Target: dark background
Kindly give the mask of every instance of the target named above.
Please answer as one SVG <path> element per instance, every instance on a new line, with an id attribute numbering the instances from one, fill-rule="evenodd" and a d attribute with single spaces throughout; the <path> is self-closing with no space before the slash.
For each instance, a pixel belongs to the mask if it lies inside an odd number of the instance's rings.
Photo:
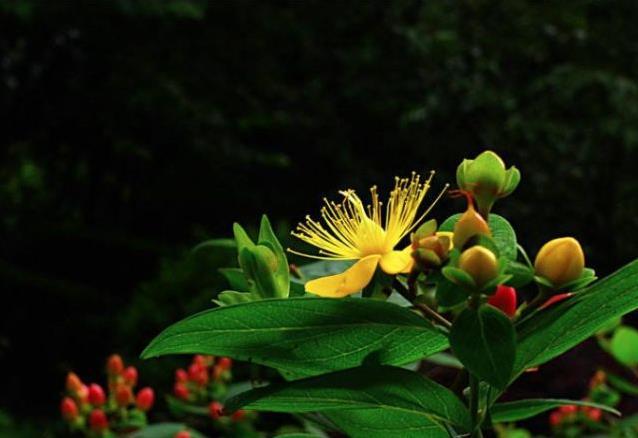
<path id="1" fill-rule="evenodd" d="M 54 422 L 65 373 L 72 368 L 88 379 L 99 379 L 104 358 L 115 350 L 143 368 L 142 381 L 170 383 L 170 367 L 137 362 L 137 355 L 153 335 L 171 322 L 210 305 L 210 296 L 224 286 L 215 269 L 232 262 L 232 253 L 189 254 L 189 249 L 203 239 L 230 235 L 233 220 L 254 228 L 263 212 L 269 214 L 285 239 L 290 226 L 308 213 L 317 213 L 321 198 L 347 186 L 363 191 L 376 182 L 385 188 L 397 174 L 438 169 L 435 187 L 452 180 L 457 163 L 489 147 L 522 171 L 523 181 L 513 196 L 497 205 L 497 211 L 510 219 L 531 255 L 549 238 L 572 234 L 583 243 L 589 265 L 605 276 L 638 254 L 638 177 L 638 4 L 634 1 L 495 2 L 489 1 L 262 1 L 206 2 L 193 0 L 33 1 L 1 0 L 0 5 L 0 345 L 0 410 L 21 421 Z M 591 342 L 518 383 L 513 395 L 584 396 L 587 380 L 603 356 Z M 444 200 L 434 213 L 441 219 L 462 206 L 459 201 Z M 544 418 L 531 426 L 544 427 Z"/>

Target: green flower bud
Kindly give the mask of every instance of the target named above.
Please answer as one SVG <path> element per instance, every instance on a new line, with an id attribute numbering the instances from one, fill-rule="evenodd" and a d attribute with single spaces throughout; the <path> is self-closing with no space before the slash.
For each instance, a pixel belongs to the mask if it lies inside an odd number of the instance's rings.
<path id="1" fill-rule="evenodd" d="M 479 211 L 484 218 L 486 219 L 495 201 L 499 198 L 507 196 L 513 192 L 520 181 L 520 173 L 517 168 L 513 166 L 506 170 L 505 165 L 501 158 L 495 153 L 491 151 L 485 151 L 480 154 L 473 160 L 466 159 L 458 166 L 456 176 L 458 185 L 460 189 L 470 193 L 476 200 Z"/>

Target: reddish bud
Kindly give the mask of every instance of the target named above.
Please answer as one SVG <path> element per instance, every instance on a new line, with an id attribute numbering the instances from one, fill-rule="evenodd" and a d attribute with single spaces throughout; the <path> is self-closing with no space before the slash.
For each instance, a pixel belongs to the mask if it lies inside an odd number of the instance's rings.
<path id="1" fill-rule="evenodd" d="M 60 409 L 62 417 L 67 421 L 71 421 L 75 420 L 78 416 L 78 409 L 77 405 L 73 399 L 69 397 L 65 397 L 61 402 Z"/>
<path id="2" fill-rule="evenodd" d="M 488 298 L 488 303 L 501 311 L 511 318 L 516 314 L 517 298 L 516 290 L 512 287 L 502 285 L 498 285 L 494 294 Z"/>
<path id="3" fill-rule="evenodd" d="M 600 409 L 591 407 L 583 407 L 583 410 L 588 419 L 595 422 L 599 422 L 602 416 L 602 412 Z"/>
<path id="4" fill-rule="evenodd" d="M 223 357 L 219 358 L 217 365 L 218 366 L 224 370 L 227 370 L 231 368 L 233 363 L 231 358 L 227 357 Z"/>
<path id="5" fill-rule="evenodd" d="M 100 385 L 93 383 L 88 388 L 88 400 L 93 406 L 98 407 L 102 406 L 106 402 L 106 397 L 104 391 Z"/>
<path id="6" fill-rule="evenodd" d="M 71 372 L 70 371 L 67 375 L 66 380 L 66 389 L 71 393 L 75 393 L 82 389 L 83 384 L 79 377 L 75 373 Z"/>
<path id="7" fill-rule="evenodd" d="M 82 403 L 88 403 L 89 389 L 86 385 L 82 385 L 79 390 L 75 392 L 75 396 L 78 401 Z"/>
<path id="8" fill-rule="evenodd" d="M 209 380 L 208 372 L 206 367 L 195 363 L 189 367 L 188 374 L 190 380 L 197 383 L 198 385 L 203 386 L 207 384 Z"/>
<path id="9" fill-rule="evenodd" d="M 232 414 L 231 419 L 236 422 L 240 421 L 245 417 L 246 413 L 246 411 L 244 410 L 238 410 Z"/>
<path id="10" fill-rule="evenodd" d="M 127 406 L 133 402 L 133 396 L 132 391 L 130 387 L 125 385 L 120 385 L 116 390 L 115 397 L 116 403 L 117 401 L 118 406 L 123 407 Z"/>
<path id="11" fill-rule="evenodd" d="M 108 420 L 106 415 L 104 411 L 100 409 L 94 409 L 90 414 L 89 418 L 89 422 L 90 428 L 94 431 L 99 432 L 104 430 L 108 428 Z"/>
<path id="12" fill-rule="evenodd" d="M 216 419 L 214 420 L 219 419 L 222 415 L 223 409 L 223 405 L 216 401 L 214 401 L 210 403 L 209 408 L 209 413 L 211 417 L 211 418 Z"/>
<path id="13" fill-rule="evenodd" d="M 562 414 L 567 415 L 575 414 L 578 410 L 578 407 L 575 405 L 565 405 L 560 407 L 559 406 L 559 410 Z"/>
<path id="14" fill-rule="evenodd" d="M 564 293 L 555 295 L 550 298 L 544 303 L 539 307 L 539 310 L 545 309 L 574 295 L 573 293 L 567 292 L 569 293 Z"/>
<path id="15" fill-rule="evenodd" d="M 122 371 L 122 376 L 125 384 L 131 386 L 135 386 L 137 382 L 138 377 L 138 373 L 136 368 L 132 366 L 129 366 Z"/>
<path id="16" fill-rule="evenodd" d="M 120 374 L 124 368 L 124 364 L 121 356 L 117 354 L 112 354 L 107 360 L 106 370 L 108 375 L 112 376 Z"/>
<path id="17" fill-rule="evenodd" d="M 184 383 L 188 380 L 188 376 L 187 372 L 183 369 L 180 368 L 175 371 L 175 378 L 176 382 Z"/>
<path id="18" fill-rule="evenodd" d="M 189 431 L 185 430 L 177 433 L 174 437 L 175 438 L 191 438 Z"/>
<path id="19" fill-rule="evenodd" d="M 188 389 L 185 384 L 180 382 L 176 382 L 173 391 L 175 396 L 180 399 L 183 400 L 187 401 L 189 399 L 190 393 Z"/>
<path id="20" fill-rule="evenodd" d="M 151 409 L 154 402 L 154 393 L 153 389 L 149 387 L 145 387 L 139 391 L 136 397 L 136 404 L 137 408 L 145 412 Z"/>
<path id="21" fill-rule="evenodd" d="M 211 365 L 214 359 L 213 356 L 195 355 L 192 362 L 194 364 L 196 364 L 202 367 L 207 367 Z"/>
<path id="22" fill-rule="evenodd" d="M 562 417 L 563 417 L 562 413 L 557 410 L 555 410 L 550 414 L 549 421 L 551 426 L 554 427 L 558 426 L 562 421 Z"/>

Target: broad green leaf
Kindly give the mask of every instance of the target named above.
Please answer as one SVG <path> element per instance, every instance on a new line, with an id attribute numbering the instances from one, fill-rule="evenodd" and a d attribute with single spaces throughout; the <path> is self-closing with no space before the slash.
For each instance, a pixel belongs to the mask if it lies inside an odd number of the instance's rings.
<path id="1" fill-rule="evenodd" d="M 318 438 L 318 436 L 313 434 L 307 433 L 284 433 L 286 434 L 281 434 L 274 437 L 276 438 Z"/>
<path id="2" fill-rule="evenodd" d="M 178 423 L 158 423 L 156 424 L 150 425 L 130 435 L 130 438 L 174 438 L 176 434 L 182 431 L 188 431 L 191 438 L 205 438 L 205 436 L 184 424 Z"/>
<path id="3" fill-rule="evenodd" d="M 203 249 L 216 248 L 229 249 L 233 249 L 237 247 L 235 240 L 226 238 L 219 238 L 217 239 L 211 239 L 200 243 L 193 248 L 191 252 L 196 252 Z"/>
<path id="4" fill-rule="evenodd" d="M 618 411 L 608 406 L 596 403 L 564 399 L 530 399 L 494 404 L 490 411 L 493 423 L 508 422 L 512 422 L 526 419 L 555 408 L 566 405 L 572 405 L 592 407 L 600 409 L 611 413 L 620 416 Z"/>
<path id="5" fill-rule="evenodd" d="M 402 368 L 386 366 L 364 366 L 289 382 L 282 383 L 252 390 L 227 400 L 225 407 L 230 411 L 242 408 L 267 411 L 300 413 L 356 409 L 378 409 L 399 416 L 405 416 L 407 421 L 411 418 L 419 418 L 423 421 L 438 422 L 449 422 L 466 430 L 471 428 L 469 414 L 465 406 L 450 390 L 419 374 Z"/>
<path id="6" fill-rule="evenodd" d="M 494 214 L 489 214 L 488 224 L 492 233 L 492 237 L 500 251 L 500 255 L 510 260 L 516 260 L 517 254 L 517 243 L 515 231 L 508 221 L 501 216 Z M 440 231 L 453 231 L 455 224 L 461 216 L 463 214 L 455 214 L 446 219 L 440 226 Z"/>
<path id="7" fill-rule="evenodd" d="M 519 337 L 515 367 L 515 374 L 548 361 L 567 351 L 594 334 L 611 320 L 630 312 L 638 308 L 638 260 L 635 260 L 611 275 L 587 288 L 568 300 L 540 312 L 534 317 L 524 322 L 518 329 Z"/>
<path id="8" fill-rule="evenodd" d="M 610 352 L 617 361 L 626 366 L 631 367 L 638 365 L 638 330 L 628 326 L 620 326 L 615 330 L 610 342 Z"/>
<path id="9" fill-rule="evenodd" d="M 170 354 L 192 354 L 196 353 L 228 356 L 265 365 L 298 374 L 311 375 L 358 366 L 365 360 L 384 364 L 403 365 L 446 349 L 448 344 L 446 337 L 435 329 L 432 324 L 413 312 L 394 304 L 375 300 L 315 298 L 290 298 L 286 299 L 272 299 L 207 310 L 172 325 L 155 338 L 142 354 L 143 359 Z"/>
<path id="10" fill-rule="evenodd" d="M 463 367 L 462 363 L 455 357 L 453 355 L 446 353 L 437 353 L 425 359 L 429 362 L 437 365 L 442 366 L 459 369 L 462 369 Z"/>
<path id="11" fill-rule="evenodd" d="M 497 388 L 502 389 L 506 387 L 510 379 L 516 353 L 515 334 L 513 326 L 509 318 L 500 311 L 490 306 L 485 305 L 476 310 L 467 308 L 457 317 L 452 326 L 449 337 L 452 349 L 456 356 L 470 372 Z"/>
<path id="12" fill-rule="evenodd" d="M 621 377 L 611 373 L 607 373 L 607 379 L 610 385 L 616 389 L 626 394 L 638 396 L 638 386 Z"/>
<path id="13" fill-rule="evenodd" d="M 441 306 L 449 308 L 457 305 L 467 300 L 469 294 L 462 287 L 453 283 L 441 275 L 436 282 L 436 296 L 438 304 Z"/>
<path id="14" fill-rule="evenodd" d="M 508 260 L 506 271 L 506 273 L 512 275 L 511 279 L 506 283 L 510 286 L 516 288 L 520 288 L 532 282 L 534 278 L 534 270 L 525 264 L 512 260 Z"/>
<path id="15" fill-rule="evenodd" d="M 443 424 L 429 420 L 421 416 L 401 413 L 384 409 L 351 409 L 340 411 L 328 411 L 323 414 L 351 438 L 387 438 L 391 437 L 412 438 L 448 438 L 452 436 Z"/>

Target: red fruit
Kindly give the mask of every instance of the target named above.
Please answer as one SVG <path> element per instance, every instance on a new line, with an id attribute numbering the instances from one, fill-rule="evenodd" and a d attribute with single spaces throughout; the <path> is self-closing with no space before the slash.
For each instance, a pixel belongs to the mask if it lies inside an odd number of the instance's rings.
<path id="1" fill-rule="evenodd" d="M 203 386 L 207 384 L 209 380 L 208 372 L 206 367 L 194 363 L 189 366 L 188 375 L 190 380 L 196 383 L 201 386 Z"/>
<path id="2" fill-rule="evenodd" d="M 211 417 L 211 418 L 216 419 L 214 420 L 219 419 L 222 415 L 223 409 L 223 405 L 216 401 L 214 401 L 210 403 L 209 408 L 209 413 Z"/>
<path id="3" fill-rule="evenodd" d="M 559 408 L 559 411 L 564 414 L 572 414 L 577 412 L 578 411 L 578 407 L 575 405 L 564 405 Z"/>
<path id="4" fill-rule="evenodd" d="M 104 391 L 100 385 L 94 383 L 88 386 L 88 400 L 93 406 L 98 407 L 102 406 L 106 402 L 106 397 Z"/>
<path id="5" fill-rule="evenodd" d="M 555 295 L 550 298 L 542 304 L 539 308 L 539 310 L 541 310 L 549 307 L 574 295 L 573 293 L 569 292 L 568 293 L 564 293 Z"/>
<path id="6" fill-rule="evenodd" d="M 592 421 L 596 422 L 600 421 L 600 420 L 602 416 L 602 412 L 600 409 L 591 407 L 584 407 L 583 410 L 584 411 L 586 416 Z"/>
<path id="7" fill-rule="evenodd" d="M 75 420 L 78 416 L 78 409 L 77 405 L 73 399 L 69 397 L 65 397 L 61 402 L 60 409 L 62 417 L 67 421 L 71 421 Z"/>
<path id="8" fill-rule="evenodd" d="M 80 389 L 75 392 L 76 401 L 77 400 L 81 403 L 88 403 L 89 388 L 85 385 L 81 385 Z"/>
<path id="9" fill-rule="evenodd" d="M 220 357 L 217 364 L 221 369 L 226 370 L 230 369 L 232 366 L 232 359 L 228 357 Z"/>
<path id="10" fill-rule="evenodd" d="M 82 388 L 83 384 L 79 377 L 75 373 L 71 372 L 70 371 L 67 375 L 66 380 L 66 389 L 71 393 L 76 393 Z"/>
<path id="11" fill-rule="evenodd" d="M 237 422 L 242 420 L 246 414 L 246 411 L 244 410 L 239 410 L 235 412 L 234 412 L 231 417 L 232 420 Z"/>
<path id="12" fill-rule="evenodd" d="M 189 431 L 184 430 L 186 431 L 181 431 L 177 433 L 174 437 L 175 438 L 191 438 Z"/>
<path id="13" fill-rule="evenodd" d="M 124 364 L 121 356 L 117 354 L 112 354 L 107 360 L 106 370 L 108 375 L 113 376 L 120 374 L 124 368 Z"/>
<path id="14" fill-rule="evenodd" d="M 515 315 L 516 311 L 517 303 L 517 299 L 516 290 L 512 287 L 507 286 L 503 285 L 498 285 L 496 291 L 493 295 L 489 297 L 488 302 L 491 305 L 502 311 L 504 313 L 511 318 Z"/>
<path id="15" fill-rule="evenodd" d="M 139 391 L 136 397 L 136 404 L 137 408 L 145 412 L 151 409 L 154 402 L 154 393 L 153 389 L 149 387 L 145 387 Z"/>
<path id="16" fill-rule="evenodd" d="M 557 410 L 555 410 L 550 414 L 549 421 L 551 426 L 554 427 L 558 426 L 562 421 L 562 417 L 563 417 L 562 413 Z"/>
<path id="17" fill-rule="evenodd" d="M 122 376 L 126 385 L 132 386 L 132 387 L 136 385 L 138 377 L 138 373 L 136 368 L 132 366 L 128 367 L 122 371 Z"/>
<path id="18" fill-rule="evenodd" d="M 174 390 L 173 391 L 175 396 L 180 399 L 183 400 L 187 401 L 189 399 L 190 393 L 188 389 L 185 384 L 180 382 L 176 382 L 174 386 Z"/>
<path id="19" fill-rule="evenodd" d="M 207 367 L 211 365 L 213 361 L 213 356 L 195 355 L 193 359 L 192 363 L 203 367 Z"/>
<path id="20" fill-rule="evenodd" d="M 104 411 L 100 409 L 94 409 L 90 414 L 89 418 L 89 422 L 90 428 L 94 431 L 99 432 L 104 430 L 108 428 L 108 420 L 106 415 Z"/>
<path id="21" fill-rule="evenodd" d="M 116 403 L 117 401 L 118 406 L 123 407 L 127 406 L 133 402 L 133 396 L 132 391 L 130 387 L 125 385 L 120 385 L 116 390 L 115 397 Z"/>
<path id="22" fill-rule="evenodd" d="M 184 383 L 188 380 L 188 376 L 187 372 L 183 369 L 180 368 L 175 371 L 175 378 L 176 382 Z"/>

